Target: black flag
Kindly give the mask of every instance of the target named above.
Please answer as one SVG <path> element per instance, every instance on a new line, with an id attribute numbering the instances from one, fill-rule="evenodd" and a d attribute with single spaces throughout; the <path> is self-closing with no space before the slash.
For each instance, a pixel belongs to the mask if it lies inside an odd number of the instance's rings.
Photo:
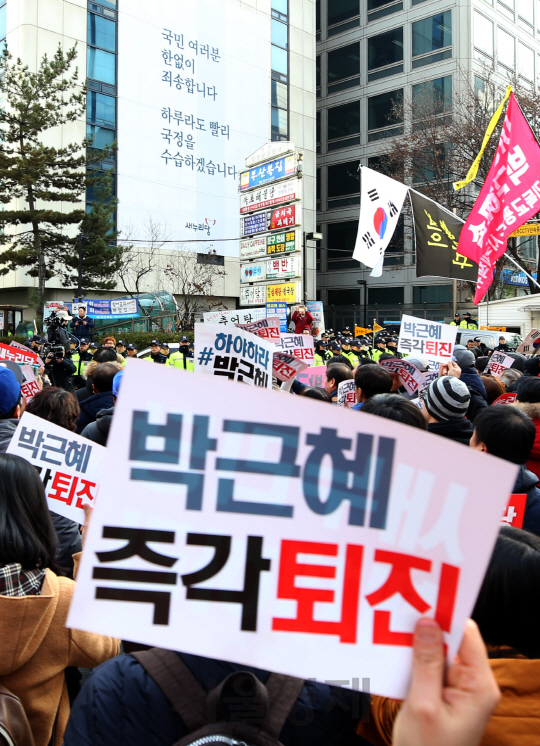
<path id="1" fill-rule="evenodd" d="M 470 259 L 457 253 L 457 245 L 464 222 L 442 206 L 411 189 L 409 193 L 413 209 L 416 249 L 417 277 L 434 276 L 462 280 L 468 280 L 476 282 L 478 278 L 478 265 Z"/>

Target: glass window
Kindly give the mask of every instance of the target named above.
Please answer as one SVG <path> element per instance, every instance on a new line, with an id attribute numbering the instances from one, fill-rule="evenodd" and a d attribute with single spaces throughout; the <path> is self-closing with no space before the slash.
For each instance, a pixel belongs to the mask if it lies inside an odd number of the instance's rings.
<path id="1" fill-rule="evenodd" d="M 328 139 L 331 140 L 360 133 L 360 101 L 350 102 L 350 103 L 328 109 Z"/>
<path id="2" fill-rule="evenodd" d="M 368 157 L 368 167 L 396 180 L 400 181 L 404 181 L 404 163 L 403 158 L 399 160 L 391 157 L 387 154 L 383 154 L 376 156 Z"/>
<path id="3" fill-rule="evenodd" d="M 87 138 L 93 138 L 93 147 L 101 149 L 111 145 L 115 140 L 115 131 L 98 126 L 87 124 Z"/>
<path id="4" fill-rule="evenodd" d="M 316 88 L 319 89 L 321 88 L 321 57 L 319 54 L 316 58 Z"/>
<path id="5" fill-rule="evenodd" d="M 499 63 L 512 70 L 515 69 L 515 38 L 499 27 L 497 32 L 498 36 L 498 57 Z"/>
<path id="6" fill-rule="evenodd" d="M 271 34 L 272 44 L 274 44 L 285 49 L 289 48 L 288 47 L 288 28 L 286 24 L 272 18 L 271 25 L 272 23 Z"/>
<path id="7" fill-rule="evenodd" d="M 285 16 L 289 15 L 288 14 L 288 0 L 272 0 L 271 5 L 272 9 L 277 11 Z"/>
<path id="8" fill-rule="evenodd" d="M 344 306 L 359 305 L 361 297 L 361 286 L 357 286 L 356 288 L 348 288 L 328 289 L 327 294 L 327 304 L 329 305 Z M 356 266 L 358 267 L 358 262 L 356 262 Z"/>
<path id="9" fill-rule="evenodd" d="M 435 51 L 451 45 L 452 41 L 451 18 L 451 11 L 445 11 L 429 18 L 427 18 L 412 24 L 412 51 L 413 57 Z"/>
<path id="10" fill-rule="evenodd" d="M 352 194 L 357 194 L 360 190 L 359 173 L 358 169 L 359 163 L 357 159 L 354 161 L 328 166 L 328 196 L 329 198 Z"/>
<path id="11" fill-rule="evenodd" d="M 413 303 L 417 304 L 422 303 L 445 303 L 452 302 L 453 294 L 453 290 L 452 285 L 433 285 L 429 286 L 413 286 Z"/>
<path id="12" fill-rule="evenodd" d="M 356 75 L 360 74 L 360 42 L 355 43 L 339 48 L 328 53 L 328 82 L 330 83 Z"/>
<path id="13" fill-rule="evenodd" d="M 518 42 L 518 70 L 519 74 L 528 80 L 534 81 L 534 51 L 520 42 Z"/>
<path id="14" fill-rule="evenodd" d="M 520 18 L 521 18 L 531 25 L 534 25 L 534 0 L 518 0 L 518 13 Z"/>
<path id="15" fill-rule="evenodd" d="M 316 31 L 320 31 L 321 27 L 321 0 L 316 0 Z"/>
<path id="16" fill-rule="evenodd" d="M 98 93 L 94 91 L 89 91 L 87 95 L 87 120 L 93 123 L 114 128 L 116 127 L 116 102 L 115 98 Z"/>
<path id="17" fill-rule="evenodd" d="M 99 16 L 92 13 L 88 13 L 88 44 L 96 46 L 112 52 L 116 51 L 116 23 Z"/>
<path id="18" fill-rule="evenodd" d="M 402 303 L 404 302 L 404 286 L 400 287 L 383 287 L 379 288 L 373 287 L 368 287 L 368 300 L 369 304 L 377 304 L 388 305 Z"/>
<path id="19" fill-rule="evenodd" d="M 373 37 L 368 39 L 368 69 L 371 70 L 386 66 L 403 60 L 403 26 Z"/>
<path id="20" fill-rule="evenodd" d="M 272 70 L 280 73 L 285 76 L 289 75 L 288 74 L 288 55 L 287 51 L 273 45 L 271 47 L 271 64 Z"/>
<path id="21" fill-rule="evenodd" d="M 440 114 L 452 107 L 452 76 L 446 76 L 412 86 L 412 95 L 413 111 L 417 112 L 421 111 L 427 113 Z"/>
<path id="22" fill-rule="evenodd" d="M 392 1 L 390 0 L 368 0 L 368 5 L 367 3 L 368 11 L 371 11 L 385 5 L 387 5 Z"/>
<path id="23" fill-rule="evenodd" d="M 328 26 L 343 22 L 348 19 L 359 15 L 360 10 L 359 5 L 359 0 L 328 0 Z"/>
<path id="24" fill-rule="evenodd" d="M 358 221 L 355 220 L 336 223 L 329 223 L 327 226 L 327 247 L 333 251 L 328 252 L 328 260 L 343 258 L 350 258 L 354 249 L 358 230 Z"/>
<path id="25" fill-rule="evenodd" d="M 282 109 L 287 109 L 288 107 L 287 85 L 274 80 L 272 80 L 271 88 L 272 94 L 272 99 L 271 101 L 272 105 Z"/>
<path id="26" fill-rule="evenodd" d="M 403 88 L 368 98 L 368 129 L 371 130 L 379 129 L 403 122 L 403 112 L 401 111 L 403 104 Z"/>
<path id="27" fill-rule="evenodd" d="M 92 79 L 104 82 L 112 85 L 116 84 L 116 55 L 95 48 L 87 47 L 87 76 Z"/>
<path id="28" fill-rule="evenodd" d="M 271 112 L 271 123 L 272 139 L 287 139 L 288 135 L 288 114 L 286 110 L 275 108 L 277 107 L 272 107 Z"/>
<path id="29" fill-rule="evenodd" d="M 6 37 L 6 17 L 7 5 L 3 5 L 0 9 L 0 41 Z"/>
<path id="30" fill-rule="evenodd" d="M 492 58 L 494 51 L 493 28 L 493 22 L 481 14 L 474 10 L 474 47 Z"/>

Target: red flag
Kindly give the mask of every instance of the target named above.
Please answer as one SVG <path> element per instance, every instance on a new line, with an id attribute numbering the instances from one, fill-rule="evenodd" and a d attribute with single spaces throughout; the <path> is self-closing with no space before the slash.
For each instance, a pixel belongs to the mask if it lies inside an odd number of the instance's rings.
<path id="1" fill-rule="evenodd" d="M 510 99 L 499 142 L 495 156 L 481 191 L 461 232 L 457 252 L 479 264 L 478 281 L 474 302 L 477 306 L 486 293 L 492 281 L 494 264 L 506 250 L 506 238 L 540 210 L 540 147 L 512 92 Z"/>

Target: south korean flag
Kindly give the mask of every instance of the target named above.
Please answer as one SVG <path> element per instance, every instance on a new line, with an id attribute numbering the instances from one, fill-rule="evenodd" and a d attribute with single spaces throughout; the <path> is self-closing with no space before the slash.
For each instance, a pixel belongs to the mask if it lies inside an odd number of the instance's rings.
<path id="1" fill-rule="evenodd" d="M 372 276 L 381 276 L 384 253 L 393 235 L 408 190 L 408 186 L 366 167 L 361 167 L 361 200 L 358 231 L 353 258 L 371 268 L 375 268 Z"/>

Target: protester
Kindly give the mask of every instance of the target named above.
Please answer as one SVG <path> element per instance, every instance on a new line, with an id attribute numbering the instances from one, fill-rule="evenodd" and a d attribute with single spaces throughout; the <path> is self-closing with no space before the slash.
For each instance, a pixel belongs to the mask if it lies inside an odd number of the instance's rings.
<path id="1" fill-rule="evenodd" d="M 531 358 L 526 360 L 525 360 L 523 368 L 523 375 L 536 377 L 540 375 L 540 356 L 535 356 Z M 514 368 L 511 369 L 514 370 Z"/>
<path id="2" fill-rule="evenodd" d="M 27 412 L 73 432 L 75 431 L 77 420 L 80 414 L 80 408 L 79 403 L 75 395 L 60 388 L 49 386 L 37 392 L 31 401 L 27 404 L 26 409 Z"/>
<path id="3" fill-rule="evenodd" d="M 34 467 L 18 456 L 0 453 L 0 633 L 2 637 L 2 654 L 0 662 L 0 683 L 21 700 L 32 731 L 35 746 L 48 746 L 55 727 L 56 733 L 52 746 L 61 746 L 69 712 L 69 703 L 64 671 L 69 666 L 92 668 L 119 653 L 119 642 L 112 638 L 66 628 L 67 615 L 75 586 L 74 581 L 65 577 L 56 560 L 58 543 L 48 510 L 43 486 Z"/>
<path id="4" fill-rule="evenodd" d="M 474 341 L 480 356 L 488 356 L 491 351 L 482 341 L 481 337 L 475 337 Z"/>
<path id="5" fill-rule="evenodd" d="M 399 394 L 391 393 L 378 394 L 368 399 L 362 407 L 362 413 L 372 414 L 396 421 L 419 429 L 426 430 L 426 423 L 422 414 L 419 408 L 409 400 Z"/>
<path id="6" fill-rule="evenodd" d="M 147 360 L 155 363 L 162 364 L 166 364 L 167 359 L 161 352 L 161 343 L 156 339 L 151 341 L 150 349 L 150 353 L 145 356 L 142 360 Z"/>
<path id="7" fill-rule="evenodd" d="M 113 395 L 113 380 L 116 374 L 122 367 L 117 363 L 112 362 L 99 364 L 93 371 L 91 375 L 93 395 L 81 402 L 81 412 L 77 421 L 76 432 L 81 433 L 88 424 L 95 421 L 98 413 L 102 410 L 109 409 L 114 406 Z"/>
<path id="8" fill-rule="evenodd" d="M 510 367 L 518 370 L 523 373 L 525 369 L 526 358 L 522 354 L 514 352 L 505 353 L 510 357 L 513 358 L 514 361 Z"/>
<path id="9" fill-rule="evenodd" d="M 505 388 L 500 382 L 498 378 L 490 375 L 480 376 L 486 390 L 487 397 L 487 401 L 488 405 L 493 404 L 496 399 L 505 393 Z"/>
<path id="10" fill-rule="evenodd" d="M 333 363 L 329 362 L 326 373 L 325 389 L 331 398 L 332 402 L 337 402 L 337 391 L 339 383 L 346 380 L 352 380 L 353 377 L 351 368 L 342 363 Z"/>
<path id="11" fill-rule="evenodd" d="M 20 382 L 13 371 L 5 367 L 0 366 L 0 453 L 5 453 L 18 424 L 18 421 L 25 409 L 26 405 L 26 401 L 21 390 L 22 375 Z"/>
<path id="12" fill-rule="evenodd" d="M 390 393 L 393 383 L 393 376 L 386 370 L 378 365 L 368 366 L 359 366 L 354 376 L 356 391 L 356 396 L 357 404 L 352 409 L 358 410 L 362 408 L 366 401 L 377 394 Z"/>
<path id="13" fill-rule="evenodd" d="M 351 370 L 353 369 L 353 365 L 349 358 L 344 356 L 340 354 L 336 354 L 333 356 L 328 358 L 325 363 L 327 367 L 331 365 L 341 364 L 347 366 Z"/>
<path id="14" fill-rule="evenodd" d="M 489 362 L 489 356 L 481 356 L 476 358 L 474 365 L 475 368 L 480 375 L 484 372 Z"/>
<path id="15" fill-rule="evenodd" d="M 305 397 L 323 401 L 331 403 L 332 399 L 330 395 L 324 388 L 316 387 L 308 387 L 301 393 Z"/>
<path id="16" fill-rule="evenodd" d="M 292 315 L 291 320 L 295 325 L 295 330 L 294 330 L 296 334 L 302 334 L 306 329 L 309 331 L 314 319 L 305 306 L 303 304 L 297 308 Z"/>
<path id="17" fill-rule="evenodd" d="M 520 467 L 512 493 L 527 493 L 523 529 L 540 536 L 540 491 L 536 486 L 539 478 L 526 468 L 536 436 L 536 429 L 532 420 L 517 407 L 500 404 L 487 407 L 478 414 L 474 423 L 475 428 L 470 441 L 470 447 L 514 463 Z"/>
<path id="18" fill-rule="evenodd" d="M 123 362 L 123 358 L 117 354 L 115 350 L 110 347 L 99 347 L 93 355 L 91 362 L 87 364 L 83 374 L 85 381 L 85 386 L 77 390 L 75 394 L 80 403 L 93 395 L 92 380 L 92 374 L 99 364 L 107 362 L 119 362 L 119 364 Z"/>
<path id="19" fill-rule="evenodd" d="M 109 337 L 105 337 L 102 343 L 103 348 L 104 347 L 110 347 L 116 349 L 117 343 L 116 339 L 111 336 L 107 336 Z"/>
<path id="20" fill-rule="evenodd" d="M 102 446 L 106 446 L 112 421 L 114 414 L 117 399 L 122 379 L 124 374 L 124 370 L 120 370 L 115 375 L 112 382 L 112 394 L 113 406 L 99 411 L 96 416 L 96 420 L 85 427 L 81 434 L 84 437 L 97 443 Z"/>
<path id="21" fill-rule="evenodd" d="M 449 364 L 442 367 L 444 374 L 453 375 L 457 375 L 467 386 L 471 394 L 471 398 L 467 414 L 467 418 L 473 422 L 476 416 L 483 408 L 487 406 L 487 393 L 484 385 L 477 371 L 474 366 L 475 362 L 475 357 L 473 353 L 461 345 L 455 345 L 453 352 L 459 370 L 459 375 L 454 368 Z"/>
<path id="22" fill-rule="evenodd" d="M 427 424 L 428 432 L 463 444 L 468 446 L 473 430 L 472 424 L 466 417 L 471 397 L 470 391 L 463 381 L 454 376 L 446 375 L 436 379 L 428 386 L 423 403 L 422 413 Z"/>
<path id="23" fill-rule="evenodd" d="M 532 472 L 540 479 L 540 378 L 534 377 L 522 377 L 517 381 L 516 388 L 517 397 L 515 403 L 518 408 L 531 418 L 536 430 L 536 434 L 529 458 L 526 464 L 527 468 Z"/>
<path id="24" fill-rule="evenodd" d="M 514 393 L 516 388 L 517 382 L 523 373 L 513 368 L 508 368 L 503 371 L 499 377 L 499 381 L 505 388 L 505 393 Z"/>
<path id="25" fill-rule="evenodd" d="M 86 307 L 80 306 L 78 310 L 78 316 L 72 319 L 70 323 L 72 334 L 78 338 L 91 338 L 95 325 L 95 321 L 86 315 Z"/>

